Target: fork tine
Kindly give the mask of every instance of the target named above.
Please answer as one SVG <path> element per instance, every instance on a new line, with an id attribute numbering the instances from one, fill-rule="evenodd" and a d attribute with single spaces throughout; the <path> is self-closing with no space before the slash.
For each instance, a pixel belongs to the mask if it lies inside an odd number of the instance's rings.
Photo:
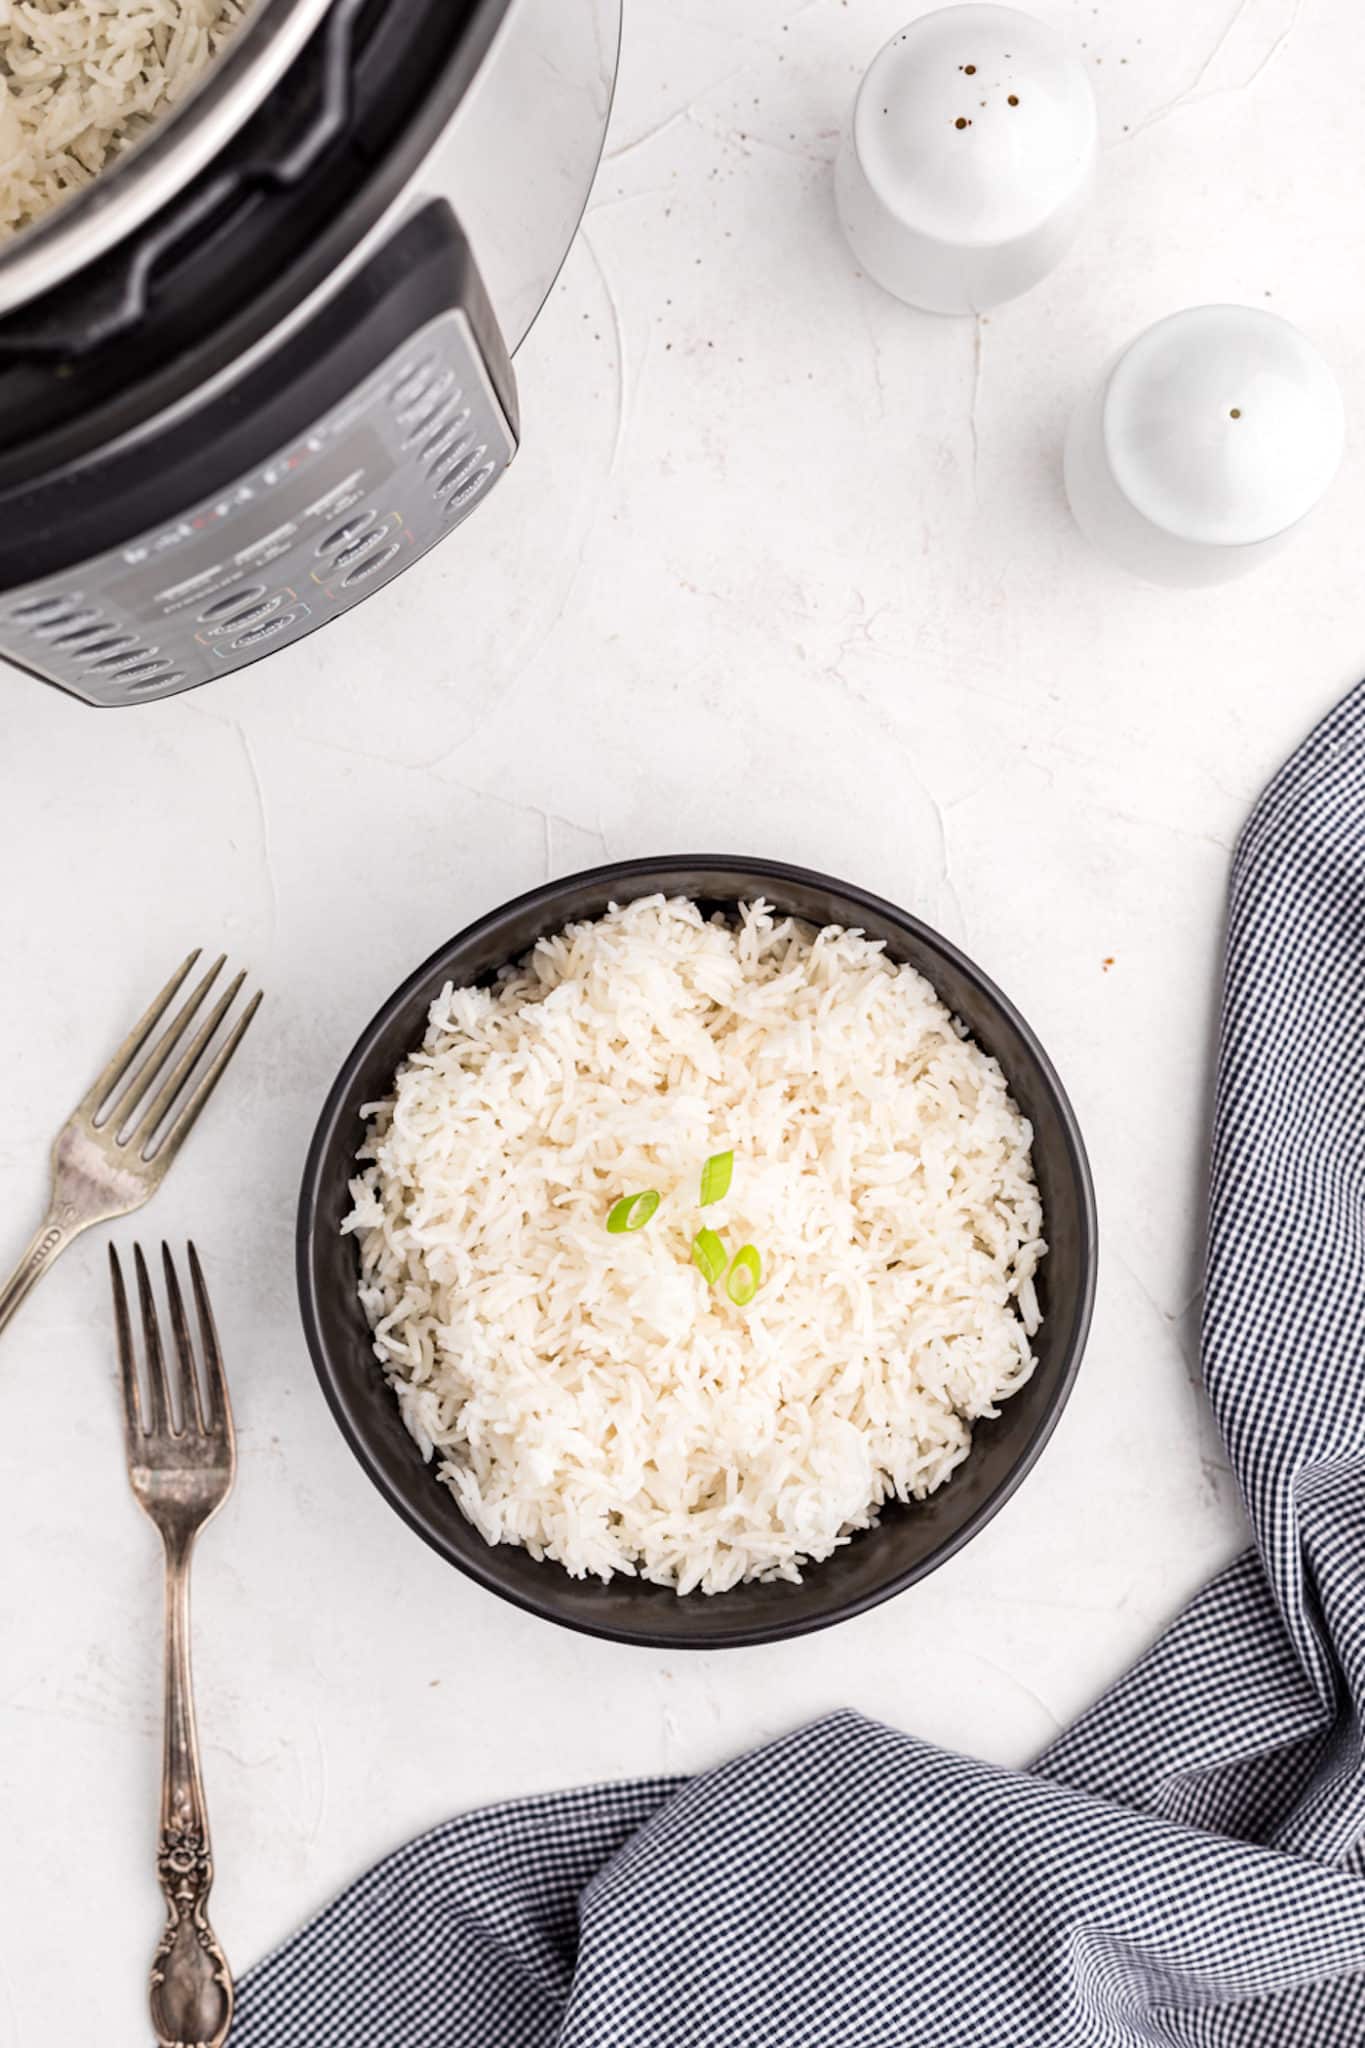
<path id="1" fill-rule="evenodd" d="M 210 1409 L 208 1428 L 210 1433 L 232 1435 L 232 1414 L 218 1335 L 205 1280 L 195 1246 L 191 1241 L 187 1247 L 192 1286 L 195 1296 Z"/>
<path id="2" fill-rule="evenodd" d="M 79 1106 L 79 1112 L 93 1117 L 103 1103 L 107 1101 L 172 1001 L 200 956 L 201 949 L 196 948 L 185 959 L 117 1050 Z"/>
<path id="3" fill-rule="evenodd" d="M 193 1348 L 180 1286 L 169 1246 L 162 1241 L 162 1261 L 175 1344 L 180 1366 L 181 1410 L 184 1428 L 205 1436 L 208 1429 Z"/>
<path id="4" fill-rule="evenodd" d="M 154 1297 L 146 1264 L 140 1244 L 134 1243 L 134 1259 L 143 1326 L 147 1365 L 149 1433 L 153 1439 L 174 1432 L 168 1382 Z"/>
<path id="5" fill-rule="evenodd" d="M 129 1139 L 141 1135 L 144 1141 L 150 1141 L 185 1084 L 190 1074 L 243 984 L 246 975 L 243 970 L 235 976 L 166 1078 L 150 1106 L 137 1121 Z"/>
<path id="6" fill-rule="evenodd" d="M 110 1107 L 106 1121 L 117 1131 L 129 1126 L 136 1110 L 181 1039 L 225 963 L 226 955 L 220 955 L 207 971 Z"/>
<path id="7" fill-rule="evenodd" d="M 115 1247 L 110 1244 L 109 1255 L 118 1353 L 123 1400 L 126 1445 L 130 1461 L 137 1455 L 139 1444 L 145 1433 L 143 1424 L 129 1308 L 121 1267 Z"/>
<path id="8" fill-rule="evenodd" d="M 158 1142 L 152 1143 L 153 1134 L 143 1146 L 140 1155 L 143 1160 L 156 1159 L 159 1163 L 168 1164 L 185 1140 L 252 1021 L 262 1001 L 262 992 L 258 991 L 176 1115 Z"/>

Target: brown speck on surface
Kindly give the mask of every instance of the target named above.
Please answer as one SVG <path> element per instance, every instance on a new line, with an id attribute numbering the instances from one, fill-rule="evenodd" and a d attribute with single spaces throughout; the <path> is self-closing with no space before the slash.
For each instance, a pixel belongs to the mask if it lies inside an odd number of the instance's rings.
<path id="1" fill-rule="evenodd" d="M 964 117 L 958 117 L 953 125 L 959 130 L 963 130 L 969 125 L 968 120 Z"/>
<path id="2" fill-rule="evenodd" d="M 1114 956 L 1106 956 L 1102 963 L 1102 971 L 1106 973 L 1115 965 L 1115 960 Z"/>
<path id="3" fill-rule="evenodd" d="M 1015 107 L 1019 105 L 1019 99 L 1017 95 L 1012 94 L 1008 96 L 1008 103 L 1011 107 Z"/>
<path id="4" fill-rule="evenodd" d="M 1233 407 L 1230 411 L 1230 417 L 1234 420 L 1238 420 L 1243 416 L 1240 407 Z"/>
<path id="5" fill-rule="evenodd" d="M 963 67 L 967 76 L 975 75 L 976 69 L 975 64 L 969 63 Z"/>

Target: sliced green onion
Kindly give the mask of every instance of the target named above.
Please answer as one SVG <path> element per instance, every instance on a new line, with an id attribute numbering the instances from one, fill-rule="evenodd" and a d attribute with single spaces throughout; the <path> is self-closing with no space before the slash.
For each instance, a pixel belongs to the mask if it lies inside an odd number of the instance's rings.
<path id="1" fill-rule="evenodd" d="M 692 1257 L 708 1286 L 713 1285 L 725 1271 L 728 1256 L 722 1238 L 710 1228 L 702 1228 L 693 1240 Z"/>
<path id="2" fill-rule="evenodd" d="M 612 1207 L 606 1221 L 606 1231 L 615 1234 L 637 1231 L 646 1225 L 660 1205 L 660 1194 L 651 1189 L 620 1198 Z"/>
<path id="3" fill-rule="evenodd" d="M 741 1307 L 747 1306 L 757 1293 L 761 1279 L 761 1263 L 759 1254 L 753 1244 L 742 1246 L 736 1254 L 725 1280 L 726 1292 L 733 1303 Z"/>
<path id="4" fill-rule="evenodd" d="M 708 1206 L 724 1198 L 730 1188 L 733 1172 L 734 1154 L 732 1149 L 711 1156 L 705 1163 L 701 1173 L 700 1202 L 701 1206 Z"/>

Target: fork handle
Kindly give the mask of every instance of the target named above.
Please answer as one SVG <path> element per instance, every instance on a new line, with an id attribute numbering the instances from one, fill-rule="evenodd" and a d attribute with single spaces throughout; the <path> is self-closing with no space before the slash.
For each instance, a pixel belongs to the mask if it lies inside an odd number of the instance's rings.
<path id="1" fill-rule="evenodd" d="M 168 1917 L 150 1972 L 150 2010 L 159 2048 L 221 2048 L 231 2024 L 235 1992 L 227 1962 L 207 1918 L 207 1903 L 213 1877 L 212 1853 L 200 1765 L 192 1692 L 189 1633 L 189 1570 L 194 1537 L 166 1541 L 165 1718 L 163 1787 L 157 1868 Z"/>
<path id="2" fill-rule="evenodd" d="M 13 1273 L 0 1291 L 0 1331 L 5 1327 L 33 1287 L 60 1254 L 85 1227 L 84 1222 L 77 1220 L 74 1205 L 53 1205 Z"/>

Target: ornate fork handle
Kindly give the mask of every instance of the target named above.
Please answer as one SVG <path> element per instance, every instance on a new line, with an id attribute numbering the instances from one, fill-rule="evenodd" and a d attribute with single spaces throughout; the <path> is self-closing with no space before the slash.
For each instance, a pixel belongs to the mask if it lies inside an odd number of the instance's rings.
<path id="1" fill-rule="evenodd" d="M 60 1254 L 87 1225 L 72 1202 L 54 1201 L 47 1215 L 11 1276 L 0 1289 L 0 1329 L 3 1329 L 32 1288 Z"/>
<path id="2" fill-rule="evenodd" d="M 150 2008 L 159 2048 L 221 2048 L 231 2024 L 234 1996 L 231 1972 L 206 1916 L 213 1875 L 212 1851 L 200 1768 L 192 1692 L 189 1647 L 189 1569 L 194 1537 L 166 1532 L 165 1746 L 158 1875 L 167 1906 L 167 1921 L 150 1973 Z"/>

